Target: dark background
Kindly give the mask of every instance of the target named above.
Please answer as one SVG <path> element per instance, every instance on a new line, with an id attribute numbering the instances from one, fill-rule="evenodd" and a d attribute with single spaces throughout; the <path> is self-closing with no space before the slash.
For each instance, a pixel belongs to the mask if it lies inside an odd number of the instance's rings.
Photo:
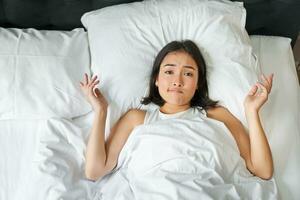
<path id="1" fill-rule="evenodd" d="M 83 13 L 93 10 L 117 4 L 133 2 L 136 0 L 0 0 L 0 26 L 3 27 L 28 28 L 33 28 L 49 30 L 70 30 L 77 27 L 82 27 L 80 20 Z M 244 0 L 244 5 L 247 11 L 247 15 L 246 28 L 249 34 L 271 35 L 282 36 L 292 38 L 292 46 L 294 46 L 298 34 L 300 30 L 300 0 Z"/>

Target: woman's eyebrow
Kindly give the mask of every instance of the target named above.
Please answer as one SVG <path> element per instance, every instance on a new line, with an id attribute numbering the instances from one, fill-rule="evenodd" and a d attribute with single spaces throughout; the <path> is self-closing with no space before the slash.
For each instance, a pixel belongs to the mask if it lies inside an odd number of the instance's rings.
<path id="1" fill-rule="evenodd" d="M 195 70 L 195 68 L 189 65 L 186 65 L 182 67 L 188 68 L 194 70 Z M 170 66 L 174 66 L 175 67 L 178 65 L 172 64 L 166 64 L 162 67 Z"/>
<path id="2" fill-rule="evenodd" d="M 166 64 L 162 67 L 171 66 L 177 66 L 174 64 Z"/>
<path id="3" fill-rule="evenodd" d="M 195 68 L 191 66 L 187 65 L 183 67 L 188 68 L 194 70 L 195 70 Z"/>

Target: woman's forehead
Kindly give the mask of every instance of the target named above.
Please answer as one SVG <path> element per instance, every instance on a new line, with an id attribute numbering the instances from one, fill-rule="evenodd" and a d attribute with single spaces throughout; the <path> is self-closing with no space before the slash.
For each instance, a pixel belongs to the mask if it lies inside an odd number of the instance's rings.
<path id="1" fill-rule="evenodd" d="M 184 51 L 175 51 L 167 54 L 164 58 L 161 64 L 161 67 L 168 66 L 183 66 L 189 68 L 198 69 L 197 64 L 191 55 Z"/>

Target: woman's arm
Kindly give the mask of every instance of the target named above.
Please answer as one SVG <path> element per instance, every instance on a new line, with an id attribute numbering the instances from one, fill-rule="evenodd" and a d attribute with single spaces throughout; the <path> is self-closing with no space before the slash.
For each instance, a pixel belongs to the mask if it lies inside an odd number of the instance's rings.
<path id="1" fill-rule="evenodd" d="M 134 127 L 138 125 L 143 123 L 145 112 L 141 110 L 135 109 L 131 109 L 121 117 L 113 127 L 106 142 L 105 141 L 104 134 L 106 113 L 103 112 L 99 113 L 96 112 L 94 121 L 93 125 L 87 146 L 86 155 L 86 164 L 85 173 L 87 178 L 91 180 L 96 180 L 102 177 L 108 173 L 117 165 L 117 161 L 120 153 Z"/>
<path id="2" fill-rule="evenodd" d="M 273 172 L 273 163 L 270 149 L 259 119 L 258 115 L 248 115 L 249 135 L 240 121 L 225 108 L 220 106 L 221 107 L 213 108 L 208 110 L 208 117 L 215 119 L 224 123 L 231 133 L 235 140 L 239 150 L 241 156 L 245 161 L 247 169 L 253 174 L 263 179 L 271 179 Z"/>
<path id="3" fill-rule="evenodd" d="M 92 106 L 95 112 L 95 116 L 92 127 L 87 146 L 86 153 L 86 162 L 85 173 L 87 178 L 91 180 L 96 180 L 102 177 L 108 173 L 116 166 L 119 154 L 133 128 L 139 124 L 143 123 L 145 112 L 140 110 L 133 109 L 124 114 L 113 127 L 106 142 L 105 141 L 105 125 L 107 113 L 107 103 L 104 97 L 101 93 L 96 87 L 95 91 L 94 88 L 100 81 L 96 81 L 97 75 L 89 81 L 87 74 L 85 74 L 85 81 L 80 83 L 81 88 L 87 99 Z"/>
<path id="4" fill-rule="evenodd" d="M 270 147 L 268 142 L 260 120 L 259 114 L 259 110 L 268 99 L 268 94 L 270 93 L 272 88 L 273 74 L 268 77 L 263 76 L 265 75 L 261 75 L 262 83 L 257 82 L 251 89 L 246 97 L 244 102 L 245 112 L 246 118 L 248 123 L 249 129 L 251 152 L 250 151 L 252 166 L 253 164 L 255 174 L 262 176 L 267 179 L 271 178 L 273 174 L 273 161 L 271 152 Z"/>
<path id="5" fill-rule="evenodd" d="M 254 174 L 261 177 L 262 178 L 266 179 L 270 179 L 272 177 L 273 173 L 273 161 L 271 152 L 270 147 L 260 121 L 259 114 L 257 111 L 246 111 L 246 116 L 249 128 L 250 144 L 251 153 L 250 151 L 251 158 L 251 162 L 254 169 Z"/>
<path id="6" fill-rule="evenodd" d="M 95 117 L 93 123 L 86 150 L 86 160 L 85 173 L 87 178 L 93 180 L 95 180 L 104 173 L 105 164 L 106 156 L 104 132 L 105 128 L 106 115 L 106 111 L 102 111 L 104 112 L 95 112 Z"/>
<path id="7" fill-rule="evenodd" d="M 229 129 L 235 140 L 239 149 L 241 155 L 244 159 L 246 163 L 247 168 L 250 172 L 259 177 L 265 179 L 270 179 L 273 174 L 273 163 L 272 156 L 268 142 L 261 124 L 258 111 L 259 109 L 266 100 L 267 94 L 265 94 L 270 92 L 272 84 L 272 77 L 268 78 L 269 83 L 263 83 L 267 86 L 264 86 L 265 90 L 264 93 L 265 97 L 261 98 L 257 97 L 263 93 L 257 94 L 257 88 L 251 90 L 245 100 L 245 104 L 246 118 L 248 123 L 249 129 L 249 135 L 247 132 L 241 122 L 226 109 L 227 108 L 221 107 L 213 108 L 208 110 L 208 117 L 218 120 L 224 123 L 228 129 Z"/>

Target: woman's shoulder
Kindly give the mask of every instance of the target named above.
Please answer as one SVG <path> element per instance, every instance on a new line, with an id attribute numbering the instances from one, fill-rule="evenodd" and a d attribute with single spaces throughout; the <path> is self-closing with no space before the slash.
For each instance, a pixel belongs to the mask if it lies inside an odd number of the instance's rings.
<path id="1" fill-rule="evenodd" d="M 129 109 L 125 115 L 127 119 L 135 125 L 135 126 L 143 123 L 144 121 L 144 117 L 145 119 L 146 112 L 145 110 L 137 109 Z"/>
<path id="2" fill-rule="evenodd" d="M 228 118 L 229 117 L 232 115 L 228 109 L 224 107 L 219 105 L 219 106 L 209 108 L 206 110 L 207 114 L 207 117 L 210 118 L 223 122 L 225 122 Z"/>
<path id="3" fill-rule="evenodd" d="M 224 110 L 228 110 L 226 108 L 220 105 L 214 107 L 210 107 L 206 109 L 207 115 L 213 116 L 214 115 L 221 112 L 224 112 Z"/>

